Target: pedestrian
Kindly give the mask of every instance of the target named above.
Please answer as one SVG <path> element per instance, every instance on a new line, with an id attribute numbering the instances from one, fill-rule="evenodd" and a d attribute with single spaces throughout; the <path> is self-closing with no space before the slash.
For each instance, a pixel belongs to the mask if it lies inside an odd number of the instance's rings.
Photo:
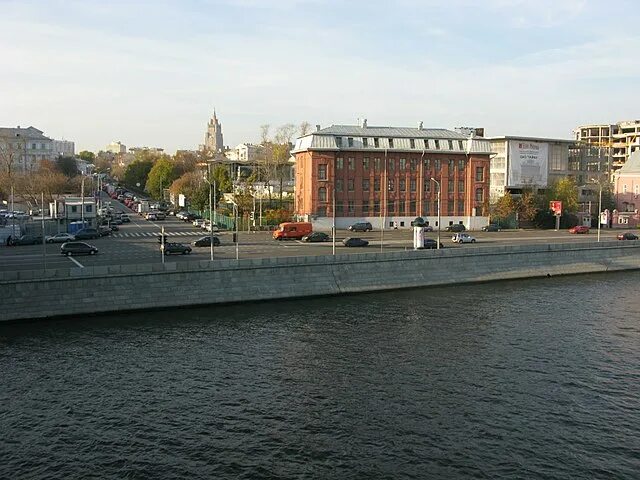
<path id="1" fill-rule="evenodd" d="M 6 245 L 9 246 L 11 245 L 12 237 L 13 236 L 9 235 L 6 240 Z"/>
<path id="2" fill-rule="evenodd" d="M 398 228 L 398 222 L 396 221 L 394 221 L 394 230 L 397 230 Z"/>

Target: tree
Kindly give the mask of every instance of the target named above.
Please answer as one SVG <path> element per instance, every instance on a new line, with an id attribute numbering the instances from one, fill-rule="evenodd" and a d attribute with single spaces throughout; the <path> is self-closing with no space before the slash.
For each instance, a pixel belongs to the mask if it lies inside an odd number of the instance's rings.
<path id="1" fill-rule="evenodd" d="M 75 158 L 61 156 L 56 159 L 55 166 L 57 171 L 70 178 L 79 174 Z"/>
<path id="2" fill-rule="evenodd" d="M 123 181 L 129 188 L 139 190 L 146 184 L 149 173 L 153 166 L 153 162 L 150 160 L 136 160 L 127 166 L 124 172 Z"/>
<path id="3" fill-rule="evenodd" d="M 94 163 L 96 157 L 94 153 L 93 152 L 84 150 L 85 151 L 81 151 L 78 155 L 79 158 L 90 163 Z"/>
<path id="4" fill-rule="evenodd" d="M 497 201 L 494 207 L 494 213 L 498 218 L 505 219 L 516 213 L 518 206 L 516 201 L 509 192 L 500 197 Z"/>
<path id="5" fill-rule="evenodd" d="M 558 200 L 562 201 L 562 205 L 563 211 L 573 213 L 577 212 L 579 207 L 578 198 L 578 188 L 575 179 L 571 177 L 565 177 L 555 182 L 547 192 L 546 199 L 547 201 Z"/>
<path id="6" fill-rule="evenodd" d="M 279 199 L 280 205 L 282 208 L 283 185 L 285 178 L 289 178 L 289 161 L 292 144 L 291 142 L 296 128 L 293 124 L 286 124 L 279 127 L 274 137 L 273 156 L 273 177 L 279 181 Z"/>
<path id="7" fill-rule="evenodd" d="M 171 184 L 170 191 L 175 195 L 181 194 L 185 196 L 189 204 L 199 210 L 203 210 L 208 206 L 209 198 L 209 184 L 205 181 L 200 173 L 196 171 L 192 171 L 184 174 L 177 179 Z"/>
<path id="8" fill-rule="evenodd" d="M 305 121 L 303 121 L 300 125 L 299 130 L 299 134 L 300 136 L 304 136 L 308 134 L 311 129 L 311 125 L 309 122 Z"/>
<path id="9" fill-rule="evenodd" d="M 524 191 L 518 203 L 518 207 L 519 219 L 524 222 L 534 222 L 537 214 L 540 209 L 539 206 L 540 201 L 536 194 L 531 191 Z"/>
<path id="10" fill-rule="evenodd" d="M 159 199 L 163 199 L 163 189 L 168 188 L 177 177 L 173 163 L 167 158 L 163 157 L 158 160 L 149 171 L 145 187 L 146 191 L 155 198 Z"/>
<path id="11" fill-rule="evenodd" d="M 227 193 L 231 192 L 233 188 L 233 184 L 230 177 L 228 170 L 224 165 L 218 165 L 213 168 L 212 175 L 212 180 L 216 182 L 216 189 L 218 194 Z"/>
<path id="12" fill-rule="evenodd" d="M 25 156 L 26 144 L 25 145 L 26 140 L 20 136 L 15 138 L 0 138 L 0 171 L 6 173 L 10 180 L 12 176 L 15 173 L 19 159 Z"/>

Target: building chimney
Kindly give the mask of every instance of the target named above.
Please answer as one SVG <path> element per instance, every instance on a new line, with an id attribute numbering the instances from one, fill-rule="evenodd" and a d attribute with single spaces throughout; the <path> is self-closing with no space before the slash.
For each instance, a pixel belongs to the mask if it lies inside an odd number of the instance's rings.
<path id="1" fill-rule="evenodd" d="M 418 128 L 419 130 L 423 130 L 423 122 L 421 121 L 420 120 Z"/>
<path id="2" fill-rule="evenodd" d="M 321 128 L 321 125 L 320 124 L 316 124 L 316 131 L 319 132 Z"/>
<path id="3" fill-rule="evenodd" d="M 360 127 L 363 128 L 367 128 L 367 119 L 365 118 L 360 121 Z"/>

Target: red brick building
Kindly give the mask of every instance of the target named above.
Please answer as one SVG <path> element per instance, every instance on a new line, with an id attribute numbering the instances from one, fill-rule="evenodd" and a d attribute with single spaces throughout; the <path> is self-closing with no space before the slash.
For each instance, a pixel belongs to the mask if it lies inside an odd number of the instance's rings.
<path id="1" fill-rule="evenodd" d="M 472 138 L 457 132 L 444 129 L 405 128 L 367 126 L 366 120 L 359 126 L 336 125 L 322 129 L 297 139 L 293 153 L 295 157 L 295 212 L 300 219 L 312 221 L 320 228 L 332 226 L 334 207 L 337 228 L 344 228 L 356 221 L 370 221 L 376 229 L 384 223 L 386 228 L 394 226 L 409 227 L 414 217 L 421 216 L 432 226 L 437 226 L 438 181 L 441 189 L 441 218 L 443 227 L 455 223 L 464 223 L 467 228 L 479 228 L 488 222 L 490 142 L 480 137 Z"/>

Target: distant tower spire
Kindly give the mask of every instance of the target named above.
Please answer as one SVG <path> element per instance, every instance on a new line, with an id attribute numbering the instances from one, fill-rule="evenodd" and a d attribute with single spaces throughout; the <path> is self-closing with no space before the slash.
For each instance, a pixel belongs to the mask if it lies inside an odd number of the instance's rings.
<path id="1" fill-rule="evenodd" d="M 206 148 L 214 152 L 219 152 L 224 150 L 223 138 L 222 129 L 221 123 L 218 121 L 216 111 L 214 106 L 213 117 L 209 121 L 207 125 L 207 130 L 205 134 L 205 140 L 204 144 Z"/>

